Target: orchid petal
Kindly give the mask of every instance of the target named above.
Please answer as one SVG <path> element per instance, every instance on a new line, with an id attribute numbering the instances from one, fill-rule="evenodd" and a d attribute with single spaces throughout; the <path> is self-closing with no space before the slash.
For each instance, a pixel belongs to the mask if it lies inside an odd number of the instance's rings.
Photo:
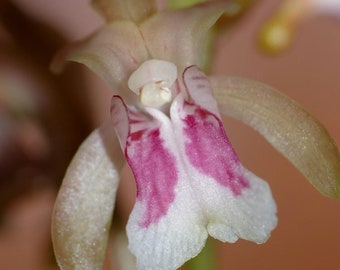
<path id="1" fill-rule="evenodd" d="M 190 193 L 190 185 L 185 181 L 188 177 L 184 175 L 176 149 L 176 143 L 173 136 L 170 120 L 161 112 L 156 109 L 150 108 L 146 109 L 149 115 L 144 115 L 128 109 L 119 97 L 114 97 L 112 104 L 112 115 L 114 124 L 121 141 L 128 162 L 135 176 L 137 187 L 137 199 L 127 225 L 127 230 L 130 249 L 137 259 L 137 269 L 163 270 L 170 269 L 176 269 L 186 261 L 198 254 L 203 247 L 207 237 L 207 233 L 199 211 L 199 206 Z M 129 126 L 127 129 L 124 121 L 127 117 Z"/>
<path id="2" fill-rule="evenodd" d="M 54 60 L 51 67 L 53 71 L 58 72 L 63 68 L 66 60 L 78 62 L 85 65 L 104 79 L 112 89 L 120 89 L 122 95 L 126 98 L 131 92 L 127 87 L 128 76 L 144 61 L 148 58 L 148 54 L 144 46 L 144 42 L 138 28 L 134 23 L 127 21 L 119 21 L 107 25 L 87 39 L 79 43 L 70 46 L 61 51 Z"/>
<path id="3" fill-rule="evenodd" d="M 101 14 L 109 23 L 115 20 L 130 20 L 138 23 L 143 20 L 155 13 L 157 8 L 155 0 L 137 0 L 139 1 L 131 0 L 92 0 L 92 4 Z"/>
<path id="4" fill-rule="evenodd" d="M 333 198 L 340 198 L 340 155 L 335 143 L 324 127 L 298 104 L 294 101 L 272 88 L 264 84 L 246 79 L 237 78 L 215 77 L 210 79 L 222 113 L 240 120 L 247 124 L 256 130 L 262 135 L 281 153 L 324 195 Z"/>
<path id="5" fill-rule="evenodd" d="M 276 206 L 268 186 L 265 182 L 244 168 L 240 162 L 225 133 L 221 118 L 210 111 L 217 111 L 216 103 L 212 98 L 212 91 L 206 77 L 197 67 L 193 66 L 186 69 L 183 76 L 184 83 L 191 98 L 197 102 L 189 103 L 183 100 L 180 94 L 174 101 L 171 110 L 171 118 L 174 124 L 177 139 L 188 175 L 190 175 L 191 183 L 194 194 L 205 194 L 198 200 L 207 222 L 207 229 L 210 235 L 222 241 L 235 242 L 239 237 L 259 243 L 266 241 L 277 222 L 276 214 Z M 208 98 L 212 102 L 206 103 L 203 99 Z M 208 105 L 206 109 L 199 105 Z M 200 95 L 203 100 L 198 100 Z"/>
<path id="6" fill-rule="evenodd" d="M 127 160 L 134 174 L 137 185 L 137 199 L 138 203 L 143 204 L 144 212 L 138 224 L 142 227 L 147 227 L 152 223 L 156 223 L 167 212 L 170 205 L 174 198 L 174 188 L 178 179 L 175 158 L 165 146 L 160 136 L 160 128 L 159 123 L 148 116 L 138 112 L 134 112 L 127 108 L 122 99 L 115 95 L 112 100 L 112 111 L 111 111 L 113 122 L 123 150 Z"/>
<path id="7" fill-rule="evenodd" d="M 182 77 L 183 82 L 186 90 L 191 102 L 217 116 L 220 117 L 219 111 L 217 105 L 217 103 L 212 93 L 210 82 L 207 76 L 196 66 L 190 66 L 184 70 Z"/>
<path id="8" fill-rule="evenodd" d="M 199 5 L 190 8 L 173 11 L 160 12 L 141 24 L 140 28 L 146 44 L 152 58 L 170 61 L 175 63 L 179 68 L 179 72 L 182 72 L 185 67 L 195 64 L 201 67 L 205 60 L 204 58 L 206 54 L 204 52 L 206 44 L 205 41 L 208 31 L 211 27 L 229 6 L 229 3 L 221 2 L 213 2 Z"/>
<path id="9" fill-rule="evenodd" d="M 69 167 L 58 195 L 54 210 L 52 222 L 52 238 L 57 261 L 61 269 L 65 270 L 82 269 L 100 270 L 104 261 L 107 241 L 119 178 L 119 172 L 123 165 L 123 159 L 120 153 L 118 141 L 116 140 L 112 127 L 106 122 L 103 126 L 93 132 L 80 147 Z M 110 152 L 106 152 L 108 148 Z"/>
<path id="10" fill-rule="evenodd" d="M 247 170 L 242 166 L 224 132 L 222 122 L 215 116 L 193 105 L 186 104 L 180 112 L 177 127 L 181 136 L 177 135 L 178 141 L 182 146 L 185 152 L 187 173 L 190 177 L 194 194 L 202 194 L 199 203 L 205 219 L 207 230 L 211 236 L 224 242 L 234 242 L 240 237 L 258 243 L 264 243 L 269 237 L 271 232 L 277 223 L 276 212 L 276 206 L 271 194 L 269 187 L 264 181 Z"/>

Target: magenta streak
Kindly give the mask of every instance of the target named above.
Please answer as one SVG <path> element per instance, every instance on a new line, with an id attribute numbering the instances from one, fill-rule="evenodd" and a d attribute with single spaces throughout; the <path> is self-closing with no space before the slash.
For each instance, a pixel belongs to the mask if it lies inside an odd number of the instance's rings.
<path id="1" fill-rule="evenodd" d="M 223 186 L 229 187 L 235 196 L 240 195 L 243 189 L 249 187 L 249 183 L 240 172 L 240 162 L 225 133 L 222 122 L 213 114 L 195 105 L 191 105 L 185 102 L 184 106 L 195 106 L 194 114 L 189 114 L 183 120 L 185 124 L 184 132 L 189 140 L 185 145 L 185 150 L 190 162 L 198 171 L 215 179 L 220 184 Z"/>
<path id="2" fill-rule="evenodd" d="M 191 76 L 190 79 L 190 80 L 194 80 L 192 81 L 197 80 L 208 81 L 206 76 L 202 75 L 193 75 L 195 76 Z"/>
<path id="3" fill-rule="evenodd" d="M 178 176 L 175 157 L 164 147 L 164 142 L 160 137 L 160 132 L 159 127 L 155 129 L 146 129 L 130 134 L 127 141 L 126 154 L 127 160 L 132 170 L 135 177 L 137 188 L 137 200 L 144 204 L 145 208 L 142 219 L 139 224 L 142 227 L 147 227 L 153 223 L 157 223 L 162 216 L 166 215 L 169 208 L 175 197 L 175 186 L 178 180 Z"/>
<path id="4" fill-rule="evenodd" d="M 130 124 L 137 124 L 142 122 L 142 120 L 136 119 L 130 119 Z"/>

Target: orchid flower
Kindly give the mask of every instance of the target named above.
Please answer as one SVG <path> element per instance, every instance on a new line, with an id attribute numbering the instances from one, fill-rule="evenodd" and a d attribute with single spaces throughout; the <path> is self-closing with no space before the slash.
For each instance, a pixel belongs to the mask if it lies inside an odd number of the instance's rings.
<path id="1" fill-rule="evenodd" d="M 276 225 L 276 206 L 268 186 L 265 182 L 242 166 L 226 135 L 219 110 L 223 113 L 240 119 L 257 130 L 284 155 L 323 193 L 332 197 L 339 197 L 340 156 L 337 148 L 325 129 L 295 102 L 268 86 L 243 79 L 223 77 L 209 77 L 199 68 L 204 62 L 205 37 L 209 29 L 223 13 L 229 11 L 229 4 L 224 2 L 211 2 L 180 10 L 157 12 L 155 2 L 148 0 L 98 0 L 92 2 L 108 22 L 104 27 L 84 41 L 70 46 L 60 53 L 53 65 L 55 70 L 60 69 L 65 59 L 83 63 L 102 77 L 114 91 L 111 108 L 111 119 L 93 132 L 80 147 L 67 171 L 55 205 L 52 226 L 52 236 L 57 260 L 61 269 L 101 269 L 105 254 L 105 250 L 119 178 L 119 173 L 126 159 L 134 175 L 137 187 L 136 201 L 127 225 L 127 232 L 130 250 L 136 257 L 137 269 L 175 269 L 200 252 L 204 245 L 208 235 L 224 242 L 235 242 L 239 237 L 258 243 L 265 242 Z"/>
<path id="2" fill-rule="evenodd" d="M 312 16 L 325 15 L 340 19 L 340 0 L 285 0 L 279 7 L 278 11 L 272 17 L 265 25 L 261 31 L 260 40 L 262 47 L 269 52 L 279 52 L 287 48 L 291 43 L 294 33 L 300 24 Z"/>

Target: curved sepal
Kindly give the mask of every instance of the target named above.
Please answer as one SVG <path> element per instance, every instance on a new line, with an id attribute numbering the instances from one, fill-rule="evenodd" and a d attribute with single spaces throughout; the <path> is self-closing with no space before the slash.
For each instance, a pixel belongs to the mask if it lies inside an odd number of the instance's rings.
<path id="1" fill-rule="evenodd" d="M 123 165 L 123 160 L 117 139 L 115 137 L 113 129 L 108 122 L 91 134 L 80 147 L 72 161 L 68 169 L 64 179 L 56 201 L 52 219 L 52 239 L 56 257 L 58 264 L 62 270 L 72 270 L 77 269 L 98 270 L 102 269 L 102 265 L 105 257 L 107 241 L 119 178 L 119 174 L 120 170 Z"/>
<path id="2" fill-rule="evenodd" d="M 335 143 L 326 130 L 320 123 L 293 100 L 272 88 L 264 84 L 246 79 L 227 77 L 210 77 L 214 92 L 222 113 L 240 120 L 255 129 L 261 134 L 281 153 L 324 195 L 333 198 L 340 198 L 340 155 Z"/>
<path id="3" fill-rule="evenodd" d="M 131 0 L 92 0 L 92 4 L 107 21 L 111 22 L 115 20 L 129 20 L 133 21 L 137 23 L 140 22 L 155 13 L 157 9 L 156 2 L 155 0 L 137 0 L 139 1 Z"/>
<path id="4" fill-rule="evenodd" d="M 120 88 L 120 94 L 126 98 L 131 92 L 127 87 L 127 82 L 130 75 L 140 64 L 148 58 L 148 54 L 144 45 L 144 42 L 138 28 L 133 22 L 127 21 L 119 21 L 107 25 L 85 40 L 67 47 L 58 53 L 51 64 L 51 70 L 57 73 L 63 69 L 67 61 L 74 61 L 83 64 L 96 73 L 106 81 L 113 91 Z"/>
<path id="5" fill-rule="evenodd" d="M 211 27 L 229 6 L 229 2 L 225 1 L 218 2 L 214 1 L 210 3 L 206 3 L 189 8 L 172 11 L 160 12 L 141 24 L 140 28 L 146 44 L 152 58 L 175 62 L 179 69 L 179 73 L 183 71 L 186 66 L 194 65 L 203 66 L 205 59 L 206 39 L 208 31 Z"/>

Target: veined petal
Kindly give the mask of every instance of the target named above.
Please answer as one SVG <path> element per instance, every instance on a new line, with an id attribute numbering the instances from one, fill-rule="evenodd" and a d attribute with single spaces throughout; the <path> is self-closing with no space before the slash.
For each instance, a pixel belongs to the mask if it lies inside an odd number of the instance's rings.
<path id="1" fill-rule="evenodd" d="M 133 95 L 127 87 L 128 78 L 131 74 L 140 64 L 148 58 L 148 54 L 144 45 L 144 42 L 138 28 L 133 22 L 127 21 L 118 21 L 107 25 L 86 40 L 67 47 L 58 54 L 53 61 L 51 67 L 53 71 L 58 72 L 64 67 L 65 61 L 74 61 L 85 65 L 104 79 L 113 90 L 120 89 L 120 94 L 128 99 L 128 95 Z"/>
<path id="2" fill-rule="evenodd" d="M 218 110 L 217 103 L 212 93 L 210 82 L 207 76 L 196 66 L 191 66 L 186 68 L 182 76 L 183 83 L 186 91 L 189 97 L 191 102 L 200 107 L 208 111 L 212 114 L 220 118 L 220 115 Z"/>
<path id="3" fill-rule="evenodd" d="M 333 198 L 340 198 L 340 155 L 335 143 L 324 127 L 298 104 L 291 99 L 272 88 L 264 84 L 246 79 L 221 77 L 215 77 L 210 79 L 222 113 L 238 119 L 249 125 L 261 134 L 281 153 L 324 195 Z"/>
<path id="4" fill-rule="evenodd" d="M 128 108 L 119 97 L 114 97 L 112 103 L 112 118 L 128 162 L 134 174 L 137 185 L 137 199 L 127 225 L 127 230 L 130 249 L 137 259 L 137 269 L 163 270 L 170 269 L 177 269 L 186 261 L 198 254 L 204 245 L 207 235 L 197 201 L 193 199 L 186 176 L 181 165 L 169 118 L 156 109 L 150 108 L 146 109 L 149 115 L 144 115 Z M 128 119 L 129 128 L 122 122 Z"/>
<path id="5" fill-rule="evenodd" d="M 114 131 L 110 123 L 105 123 L 103 126 L 93 132 L 84 142 L 79 149 L 72 161 L 68 169 L 56 201 L 52 221 L 52 238 L 57 261 L 61 269 L 66 270 L 80 269 L 95 270 L 100 270 L 104 261 L 107 241 L 119 178 L 119 172 L 123 164 L 123 158 L 119 149 L 118 141 L 115 137 Z"/>
<path id="6" fill-rule="evenodd" d="M 206 39 L 208 31 L 211 27 L 223 13 L 227 9 L 230 4 L 224 1 L 216 2 L 206 3 L 189 8 L 172 11 L 160 12 L 141 24 L 140 28 L 146 44 L 152 58 L 165 60 L 175 62 L 181 73 L 185 67 L 195 64 L 201 67 L 204 62 Z"/>
<path id="7" fill-rule="evenodd" d="M 137 23 L 145 19 L 155 13 L 157 9 L 156 2 L 155 0 L 137 0 L 139 1 L 131 0 L 92 0 L 93 5 L 109 23 L 115 20 L 129 20 L 133 21 Z"/>
<path id="8" fill-rule="evenodd" d="M 120 97 L 114 96 L 112 100 L 112 108 L 111 113 L 114 125 L 127 161 L 131 168 L 136 180 L 137 188 L 137 203 L 141 204 L 144 210 L 140 219 L 138 225 L 142 227 L 148 227 L 153 223 L 157 223 L 161 217 L 165 215 L 174 199 L 174 188 L 178 180 L 178 176 L 175 158 L 169 149 L 165 146 L 164 141 L 161 137 L 160 132 L 161 127 L 159 122 L 152 118 L 139 112 L 129 110 Z"/>
<path id="9" fill-rule="evenodd" d="M 185 70 L 183 77 L 189 95 L 195 101 L 190 103 L 183 100 L 182 96 L 178 95 L 171 108 L 171 117 L 176 134 L 176 138 L 187 174 L 190 178 L 191 186 L 194 194 L 197 194 L 197 199 L 206 220 L 207 229 L 210 235 L 222 241 L 235 242 L 239 237 L 259 243 L 266 241 L 277 222 L 276 213 L 276 206 L 268 186 L 265 182 L 244 168 L 240 162 L 225 133 L 222 122 L 219 116 L 212 113 L 218 109 L 213 107 L 217 102 L 207 103 L 199 98 L 199 93 L 203 100 L 209 96 L 208 100 L 212 98 L 212 91 L 206 77 L 195 65 Z M 208 105 L 207 109 L 201 106 Z"/>

